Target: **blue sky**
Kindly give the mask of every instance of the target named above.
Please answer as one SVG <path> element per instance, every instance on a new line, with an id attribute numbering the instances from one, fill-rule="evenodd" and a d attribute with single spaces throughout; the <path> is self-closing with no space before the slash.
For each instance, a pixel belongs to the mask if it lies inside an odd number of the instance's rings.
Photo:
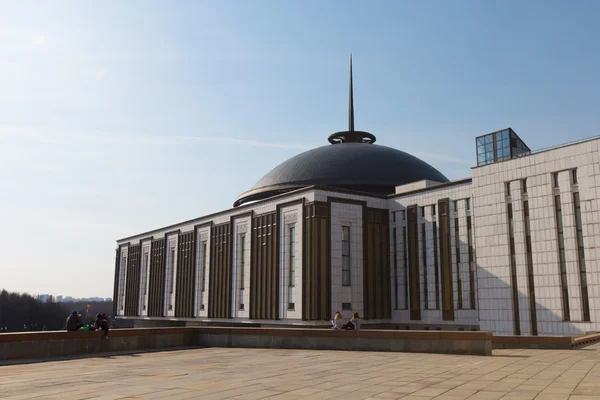
<path id="1" fill-rule="evenodd" d="M 347 126 L 348 53 L 354 54 L 356 128 L 374 133 L 379 144 L 401 149 L 424 159 L 452 179 L 467 177 L 475 161 L 474 136 L 511 126 L 533 150 L 599 134 L 600 84 L 600 2 L 500 1 L 382 1 L 378 2 L 338 1 L 243 1 L 161 2 L 139 1 L 104 3 L 3 1 L 0 19 L 0 227 L 0 286 L 11 290 L 79 296 L 112 296 L 115 239 L 231 207 L 238 194 L 248 189 L 275 165 L 306 149 L 327 144 L 326 136 Z"/>

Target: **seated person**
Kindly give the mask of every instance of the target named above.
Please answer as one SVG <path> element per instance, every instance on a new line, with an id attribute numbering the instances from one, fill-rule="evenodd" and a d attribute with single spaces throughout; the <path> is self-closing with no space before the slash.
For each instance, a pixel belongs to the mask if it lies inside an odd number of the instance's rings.
<path id="1" fill-rule="evenodd" d="M 76 331 L 80 329 L 83 325 L 80 318 L 80 314 L 76 311 L 72 311 L 71 315 L 67 318 L 66 325 L 67 332 L 68 331 Z"/>
<path id="2" fill-rule="evenodd" d="M 338 310 L 331 321 L 332 325 L 332 329 L 341 329 L 342 327 L 342 316 L 340 312 Z"/>
<path id="3" fill-rule="evenodd" d="M 348 330 L 359 330 L 360 328 L 360 320 L 359 315 L 356 311 L 353 315 L 352 319 L 348 323 L 343 326 L 343 329 Z"/>

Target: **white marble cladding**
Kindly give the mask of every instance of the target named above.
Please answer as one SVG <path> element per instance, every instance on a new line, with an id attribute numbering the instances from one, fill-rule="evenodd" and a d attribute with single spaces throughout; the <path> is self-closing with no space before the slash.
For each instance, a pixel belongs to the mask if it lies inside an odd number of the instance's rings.
<path id="1" fill-rule="evenodd" d="M 280 237 L 280 242 L 279 275 L 280 279 L 279 302 L 279 318 L 284 319 L 301 320 L 302 316 L 302 239 L 303 237 L 302 204 L 297 204 L 279 208 L 280 216 L 279 217 L 282 222 L 278 228 Z M 292 245 L 294 246 L 293 257 L 291 255 Z M 293 279 L 289 276 L 293 272 Z M 294 233 L 291 237 L 292 228 Z"/>
<path id="2" fill-rule="evenodd" d="M 249 229 L 251 225 L 251 216 L 234 219 L 233 230 L 233 244 L 232 277 L 232 289 L 231 314 L 232 318 L 249 318 L 250 294 L 250 278 L 251 250 L 250 246 L 251 240 L 251 233 Z"/>
<path id="3" fill-rule="evenodd" d="M 117 315 L 124 315 L 125 306 L 126 284 L 127 271 L 128 257 L 128 247 L 129 246 L 125 245 L 120 246 L 119 263 L 119 277 L 118 288 L 117 309 Z"/>
<path id="4" fill-rule="evenodd" d="M 470 180 L 458 184 L 435 186 L 429 189 L 392 197 L 389 201 L 390 219 L 390 226 L 392 230 L 396 227 L 396 245 L 397 279 L 395 274 L 393 253 L 391 269 L 392 288 L 396 288 L 398 299 L 393 298 L 392 304 L 393 308 L 392 321 L 401 325 L 410 324 L 479 326 L 477 307 L 477 295 L 474 306 L 470 304 L 470 292 L 467 219 L 472 213 L 472 192 Z M 405 262 L 406 240 L 403 229 L 406 225 L 406 208 L 411 205 L 417 205 L 418 253 L 420 280 L 421 320 L 411 320 L 405 298 L 410 299 L 410 283 L 405 287 L 405 277 L 408 273 L 408 267 Z M 447 321 L 442 320 L 441 256 L 439 245 L 440 227 L 438 217 L 438 200 L 449 198 L 452 273 L 454 309 L 455 320 Z M 437 245 L 438 300 L 436 305 L 436 289 L 433 226 L 435 222 L 437 231 Z M 459 222 L 459 264 L 457 266 L 455 224 L 457 217 Z M 460 274 L 462 292 L 462 308 L 458 303 L 458 274 Z M 422 244 L 423 234 L 423 227 L 425 227 L 426 252 L 424 261 Z M 477 254 L 474 247 L 473 253 L 474 264 L 476 264 Z M 474 222 L 472 219 L 472 240 L 475 234 Z M 476 281 L 477 271 L 473 270 L 476 290 L 477 291 Z M 425 273 L 427 273 L 427 287 L 425 287 Z"/>
<path id="5" fill-rule="evenodd" d="M 210 226 L 197 227 L 196 255 L 195 274 L 196 283 L 194 287 L 196 295 L 195 298 L 195 315 L 201 317 L 208 317 L 208 282 L 210 274 Z"/>
<path id="6" fill-rule="evenodd" d="M 164 316 L 171 317 L 175 316 L 175 298 L 177 278 L 178 241 L 178 233 L 167 235 L 167 243 L 165 284 L 164 288 L 165 292 L 164 303 Z"/>
<path id="7" fill-rule="evenodd" d="M 147 316 L 148 312 L 148 299 L 150 276 L 150 266 L 151 258 L 150 254 L 151 248 L 151 240 L 142 241 L 141 250 L 140 279 L 139 302 L 138 311 L 139 315 L 143 316 Z"/>
<path id="8" fill-rule="evenodd" d="M 331 300 L 332 312 L 339 311 L 347 318 L 357 311 L 360 315 L 364 315 L 363 288 L 363 222 L 362 217 L 363 209 L 362 205 L 332 202 L 330 211 L 331 215 Z M 343 285 L 342 272 L 342 226 L 349 226 L 350 236 L 350 285 Z M 343 303 L 350 303 L 350 309 L 344 309 Z"/>
<path id="9" fill-rule="evenodd" d="M 526 281 L 526 263 L 523 233 L 523 209 L 524 199 L 528 201 L 530 219 L 533 268 L 538 335 L 571 335 L 600 330 L 600 282 L 599 278 L 600 210 L 599 206 L 600 188 L 599 140 L 593 140 L 473 169 L 473 181 L 474 207 L 480 302 L 480 329 L 490 330 L 497 334 L 513 335 L 515 331 L 514 316 L 512 301 L 508 231 L 507 203 L 512 201 L 515 230 L 515 247 L 517 270 L 519 315 L 521 334 L 529 334 L 531 326 L 528 287 Z M 590 322 L 582 322 L 581 293 L 573 211 L 573 191 L 579 191 L 581 207 L 586 273 L 589 296 Z M 564 321 L 565 314 L 563 309 L 554 195 L 560 196 L 562 211 L 570 321 Z M 573 184 L 570 174 L 576 168 L 577 183 Z M 554 188 L 553 173 L 558 173 L 558 188 Z M 526 194 L 521 193 L 522 183 L 525 178 Z M 505 192 L 509 182 L 510 198 Z"/>

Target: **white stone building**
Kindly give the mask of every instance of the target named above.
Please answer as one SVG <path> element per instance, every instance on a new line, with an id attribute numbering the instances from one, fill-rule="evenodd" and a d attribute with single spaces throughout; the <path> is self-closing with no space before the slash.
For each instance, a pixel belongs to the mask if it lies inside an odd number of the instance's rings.
<path id="1" fill-rule="evenodd" d="M 330 145 L 304 152 L 273 169 L 250 190 L 239 197 L 232 209 L 117 240 L 115 274 L 115 315 L 149 325 L 223 323 L 290 325 L 326 325 L 338 309 L 347 319 L 356 311 L 366 325 L 404 329 L 441 329 L 488 330 L 500 335 L 571 335 L 600 330 L 600 207 L 600 139 L 591 139 L 532 153 L 511 128 L 476 138 L 478 159 L 471 178 L 451 182 L 431 166 L 404 152 L 373 144 L 375 136 L 354 130 L 351 96 L 350 128 L 329 136 Z"/>

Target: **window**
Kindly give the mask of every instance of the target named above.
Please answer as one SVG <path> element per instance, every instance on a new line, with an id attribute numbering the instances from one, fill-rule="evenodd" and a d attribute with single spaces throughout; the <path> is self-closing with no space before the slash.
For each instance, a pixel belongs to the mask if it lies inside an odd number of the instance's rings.
<path id="1" fill-rule="evenodd" d="M 556 188 L 560 187 L 559 186 L 558 175 L 558 173 L 553 173 L 552 176 L 553 187 Z"/>
<path id="2" fill-rule="evenodd" d="M 238 299 L 239 301 L 239 310 L 244 310 L 244 300 L 245 278 L 245 234 L 238 234 L 238 246 L 239 252 L 238 250 L 239 280 L 240 278 L 239 287 Z"/>
<path id="3" fill-rule="evenodd" d="M 432 210 L 432 216 L 435 216 L 436 214 L 436 208 L 435 204 L 431 206 Z"/>
<path id="4" fill-rule="evenodd" d="M 425 216 L 425 207 L 421 207 L 421 217 L 424 218 Z"/>
<path id="5" fill-rule="evenodd" d="M 427 251 L 426 228 L 426 224 L 422 222 L 421 227 L 421 241 L 422 259 L 423 271 L 424 283 L 423 281 L 424 287 L 424 299 L 425 309 L 429 309 L 429 298 L 428 280 L 427 257 Z"/>
<path id="6" fill-rule="evenodd" d="M 392 222 L 396 222 L 396 212 L 392 212 Z"/>
<path id="7" fill-rule="evenodd" d="M 527 192 L 527 183 L 526 179 L 522 179 L 521 182 L 521 188 L 522 194 L 526 194 Z"/>
<path id="8" fill-rule="evenodd" d="M 467 220 L 467 236 L 468 254 L 469 270 L 468 268 L 469 276 L 469 300 L 471 309 L 476 309 L 475 298 L 475 288 L 474 267 L 475 269 L 474 263 L 472 235 L 472 217 L 468 215 Z"/>
<path id="9" fill-rule="evenodd" d="M 574 185 L 578 183 L 577 176 L 577 170 L 575 169 L 574 168 L 571 172 L 571 183 Z"/>
<path id="10" fill-rule="evenodd" d="M 174 289 L 174 284 L 175 270 L 174 266 L 175 256 L 175 248 L 171 248 L 170 252 L 169 267 L 169 272 L 170 276 L 169 283 L 169 294 L 173 295 Z"/>
<path id="11" fill-rule="evenodd" d="M 352 308 L 351 303 L 342 303 L 342 310 L 352 310 Z"/>
<path id="12" fill-rule="evenodd" d="M 434 261 L 434 273 L 435 295 L 435 308 L 439 310 L 439 274 L 438 251 L 438 246 L 437 241 L 438 243 L 437 223 L 435 221 L 432 223 L 433 239 Z"/>
<path id="13" fill-rule="evenodd" d="M 455 214 L 458 213 L 458 200 L 457 200 L 453 202 L 454 212 Z"/>
<path id="14" fill-rule="evenodd" d="M 465 206 L 467 210 L 470 210 L 470 198 L 466 198 L 465 201 Z"/>
<path id="15" fill-rule="evenodd" d="M 201 268 L 202 286 L 201 290 L 203 293 L 206 289 L 206 273 L 207 253 L 206 254 L 207 246 L 207 242 L 206 240 L 201 242 L 201 250 L 202 248 L 201 257 Z M 200 306 L 203 307 L 203 305 Z"/>
<path id="16" fill-rule="evenodd" d="M 456 273 L 457 281 L 457 288 L 458 290 L 457 295 L 458 305 L 458 309 L 463 309 L 462 292 L 463 291 L 462 284 L 461 268 L 460 247 L 460 240 L 459 223 L 459 219 L 455 218 L 454 224 L 455 232 L 455 254 L 457 270 L 457 275 Z"/>
<path id="17" fill-rule="evenodd" d="M 511 196 L 510 187 L 510 182 L 505 182 L 505 196 L 507 197 Z"/>
<path id="18" fill-rule="evenodd" d="M 582 305 L 582 311 L 583 321 L 590 321 L 590 316 L 589 301 L 586 268 L 582 224 L 582 220 L 580 203 L 579 192 L 573 192 L 573 201 L 575 214 L 576 230 L 577 234 L 576 239 L 578 250 L 578 260 L 580 280 Z"/>
<path id="19" fill-rule="evenodd" d="M 406 211 L 404 210 L 402 210 L 400 211 L 402 218 L 401 217 L 402 221 L 405 221 L 406 219 Z"/>
<path id="20" fill-rule="evenodd" d="M 523 201 L 524 222 L 526 241 L 526 253 L 527 269 L 528 281 L 529 303 L 531 318 L 531 334 L 535 336 L 538 335 L 537 324 L 537 315 L 535 295 L 532 249 L 530 226 L 530 222 L 528 200 Z"/>
<path id="21" fill-rule="evenodd" d="M 562 216 L 561 200 L 560 195 L 554 195 L 555 205 L 555 213 L 557 232 L 557 236 L 559 255 L 559 268 L 562 297 L 563 315 L 563 321 L 570 321 L 569 299 L 568 295 L 567 272 L 566 268 L 565 249 Z"/>
<path id="22" fill-rule="evenodd" d="M 239 288 L 243 291 L 245 287 L 245 234 L 240 234 L 239 237 L 239 254 L 240 276 L 240 281 Z"/>
<path id="23" fill-rule="evenodd" d="M 288 267 L 289 274 L 288 281 L 288 310 L 295 310 L 295 304 L 293 298 L 293 289 L 295 285 L 295 246 L 296 248 L 295 239 L 295 226 L 290 224 L 288 231 L 289 242 Z"/>
<path id="24" fill-rule="evenodd" d="M 295 287 L 295 226 L 291 225 L 289 228 L 289 276 L 288 287 Z"/>
<path id="25" fill-rule="evenodd" d="M 392 231 L 392 252 L 393 256 L 394 276 L 394 282 L 395 304 L 395 309 L 399 309 L 398 302 L 399 297 L 398 294 L 398 275 L 397 252 L 397 232 L 395 226 Z"/>
<path id="26" fill-rule="evenodd" d="M 351 286 L 350 263 L 350 226 L 342 226 L 342 286 Z"/>
<path id="27" fill-rule="evenodd" d="M 518 299 L 517 272 L 515 249 L 514 227 L 512 203 L 507 204 L 508 221 L 509 239 L 510 261 L 510 266 L 512 293 L 513 317 L 514 329 L 515 335 L 521 335 L 520 324 L 520 319 Z"/>
<path id="28" fill-rule="evenodd" d="M 120 309 L 122 310 L 124 309 L 125 297 L 125 285 L 127 262 L 127 257 L 125 254 L 122 258 L 121 262 L 121 266 L 119 272 L 120 276 L 119 283 L 119 289 Z"/>

